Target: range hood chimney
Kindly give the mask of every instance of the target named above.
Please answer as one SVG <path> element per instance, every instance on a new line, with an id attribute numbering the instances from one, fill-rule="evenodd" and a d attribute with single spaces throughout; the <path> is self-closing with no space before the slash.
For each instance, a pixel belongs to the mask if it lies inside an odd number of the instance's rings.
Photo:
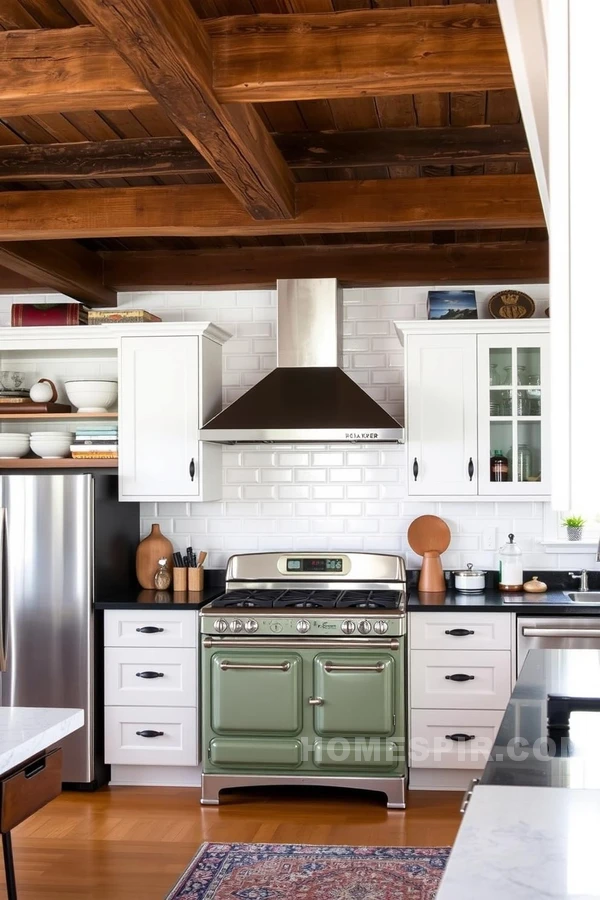
<path id="1" fill-rule="evenodd" d="M 342 360 L 342 303 L 341 290 L 336 279 L 301 279 L 277 281 L 277 367 L 231 405 L 211 419 L 200 431 L 200 440 L 222 443 L 298 442 L 404 442 L 404 428 L 355 383 L 340 367 Z"/>

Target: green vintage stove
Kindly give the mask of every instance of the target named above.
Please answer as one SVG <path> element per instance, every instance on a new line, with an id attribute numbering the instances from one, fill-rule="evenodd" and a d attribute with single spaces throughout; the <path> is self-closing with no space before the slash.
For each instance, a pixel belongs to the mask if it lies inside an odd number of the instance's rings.
<path id="1" fill-rule="evenodd" d="M 363 553 L 259 553 L 234 556 L 228 562 L 225 592 L 201 609 L 202 657 L 202 739 L 203 755 L 202 804 L 218 804 L 221 789 L 261 785 L 322 785 L 367 789 L 386 793 L 389 808 L 405 807 L 406 746 L 405 697 L 405 606 L 406 570 L 401 556 Z"/>

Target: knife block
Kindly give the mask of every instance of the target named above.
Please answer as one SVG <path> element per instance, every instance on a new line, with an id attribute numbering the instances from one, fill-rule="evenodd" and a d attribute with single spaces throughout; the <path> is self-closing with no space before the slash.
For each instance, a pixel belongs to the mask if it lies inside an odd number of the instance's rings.
<path id="1" fill-rule="evenodd" d="M 424 592 L 428 593 L 435 592 L 445 592 L 446 585 L 439 551 L 426 551 L 423 555 L 423 561 L 418 586 L 419 592 Z"/>

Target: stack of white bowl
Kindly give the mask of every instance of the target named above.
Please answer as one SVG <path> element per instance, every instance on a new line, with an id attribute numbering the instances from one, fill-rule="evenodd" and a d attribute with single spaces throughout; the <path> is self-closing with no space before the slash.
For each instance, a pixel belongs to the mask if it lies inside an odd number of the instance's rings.
<path id="1" fill-rule="evenodd" d="M 31 450 L 37 455 L 43 458 L 64 458 L 70 456 L 70 446 L 73 440 L 73 432 L 67 432 L 47 431 L 41 432 L 35 431 L 31 433 Z"/>
<path id="2" fill-rule="evenodd" d="M 4 432 L 6 433 L 0 433 L 0 458 L 19 458 L 23 457 L 29 452 L 30 446 L 30 438 L 29 434 Z"/>

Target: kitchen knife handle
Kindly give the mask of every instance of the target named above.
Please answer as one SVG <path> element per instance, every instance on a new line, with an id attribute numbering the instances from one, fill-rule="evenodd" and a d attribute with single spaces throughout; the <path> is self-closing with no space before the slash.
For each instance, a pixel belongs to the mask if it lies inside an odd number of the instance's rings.
<path id="1" fill-rule="evenodd" d="M 164 628 L 155 626 L 145 626 L 136 628 L 136 632 L 146 634 L 152 634 L 157 633 L 164 632 Z"/>
<path id="2" fill-rule="evenodd" d="M 445 634 L 452 636 L 464 636 L 473 635 L 475 631 L 471 630 L 462 628 L 453 628 L 455 629 L 445 630 Z"/>
<path id="3" fill-rule="evenodd" d="M 418 461 L 416 457 L 414 458 L 413 467 L 413 471 L 414 481 L 416 482 L 418 478 L 419 468 Z"/>
<path id="4" fill-rule="evenodd" d="M 189 471 L 190 479 L 193 483 L 194 480 L 195 474 L 195 462 L 193 456 L 190 461 L 189 467 Z"/>
<path id="5" fill-rule="evenodd" d="M 469 457 L 468 470 L 469 479 L 472 483 L 473 480 L 474 472 L 474 465 L 472 457 L 470 459 Z"/>
<path id="6" fill-rule="evenodd" d="M 161 736 L 165 736 L 163 731 L 159 731 L 148 729 L 144 729 L 146 730 L 137 731 L 135 735 L 147 738 L 153 738 Z"/>
<path id="7" fill-rule="evenodd" d="M 446 680 L 450 680 L 456 682 L 465 682 L 470 680 L 474 680 L 475 676 L 462 673 L 458 673 L 456 674 L 444 676 Z"/>
<path id="8" fill-rule="evenodd" d="M 474 739 L 476 735 L 470 735 L 463 733 L 456 733 L 449 735 L 445 735 L 445 739 L 454 741 L 455 742 L 466 742 Z"/>
<path id="9" fill-rule="evenodd" d="M 144 671 L 142 672 L 136 673 L 136 677 L 139 677 L 145 679 L 152 679 L 157 678 L 164 677 L 164 673 L 160 672 L 150 671 Z"/>

